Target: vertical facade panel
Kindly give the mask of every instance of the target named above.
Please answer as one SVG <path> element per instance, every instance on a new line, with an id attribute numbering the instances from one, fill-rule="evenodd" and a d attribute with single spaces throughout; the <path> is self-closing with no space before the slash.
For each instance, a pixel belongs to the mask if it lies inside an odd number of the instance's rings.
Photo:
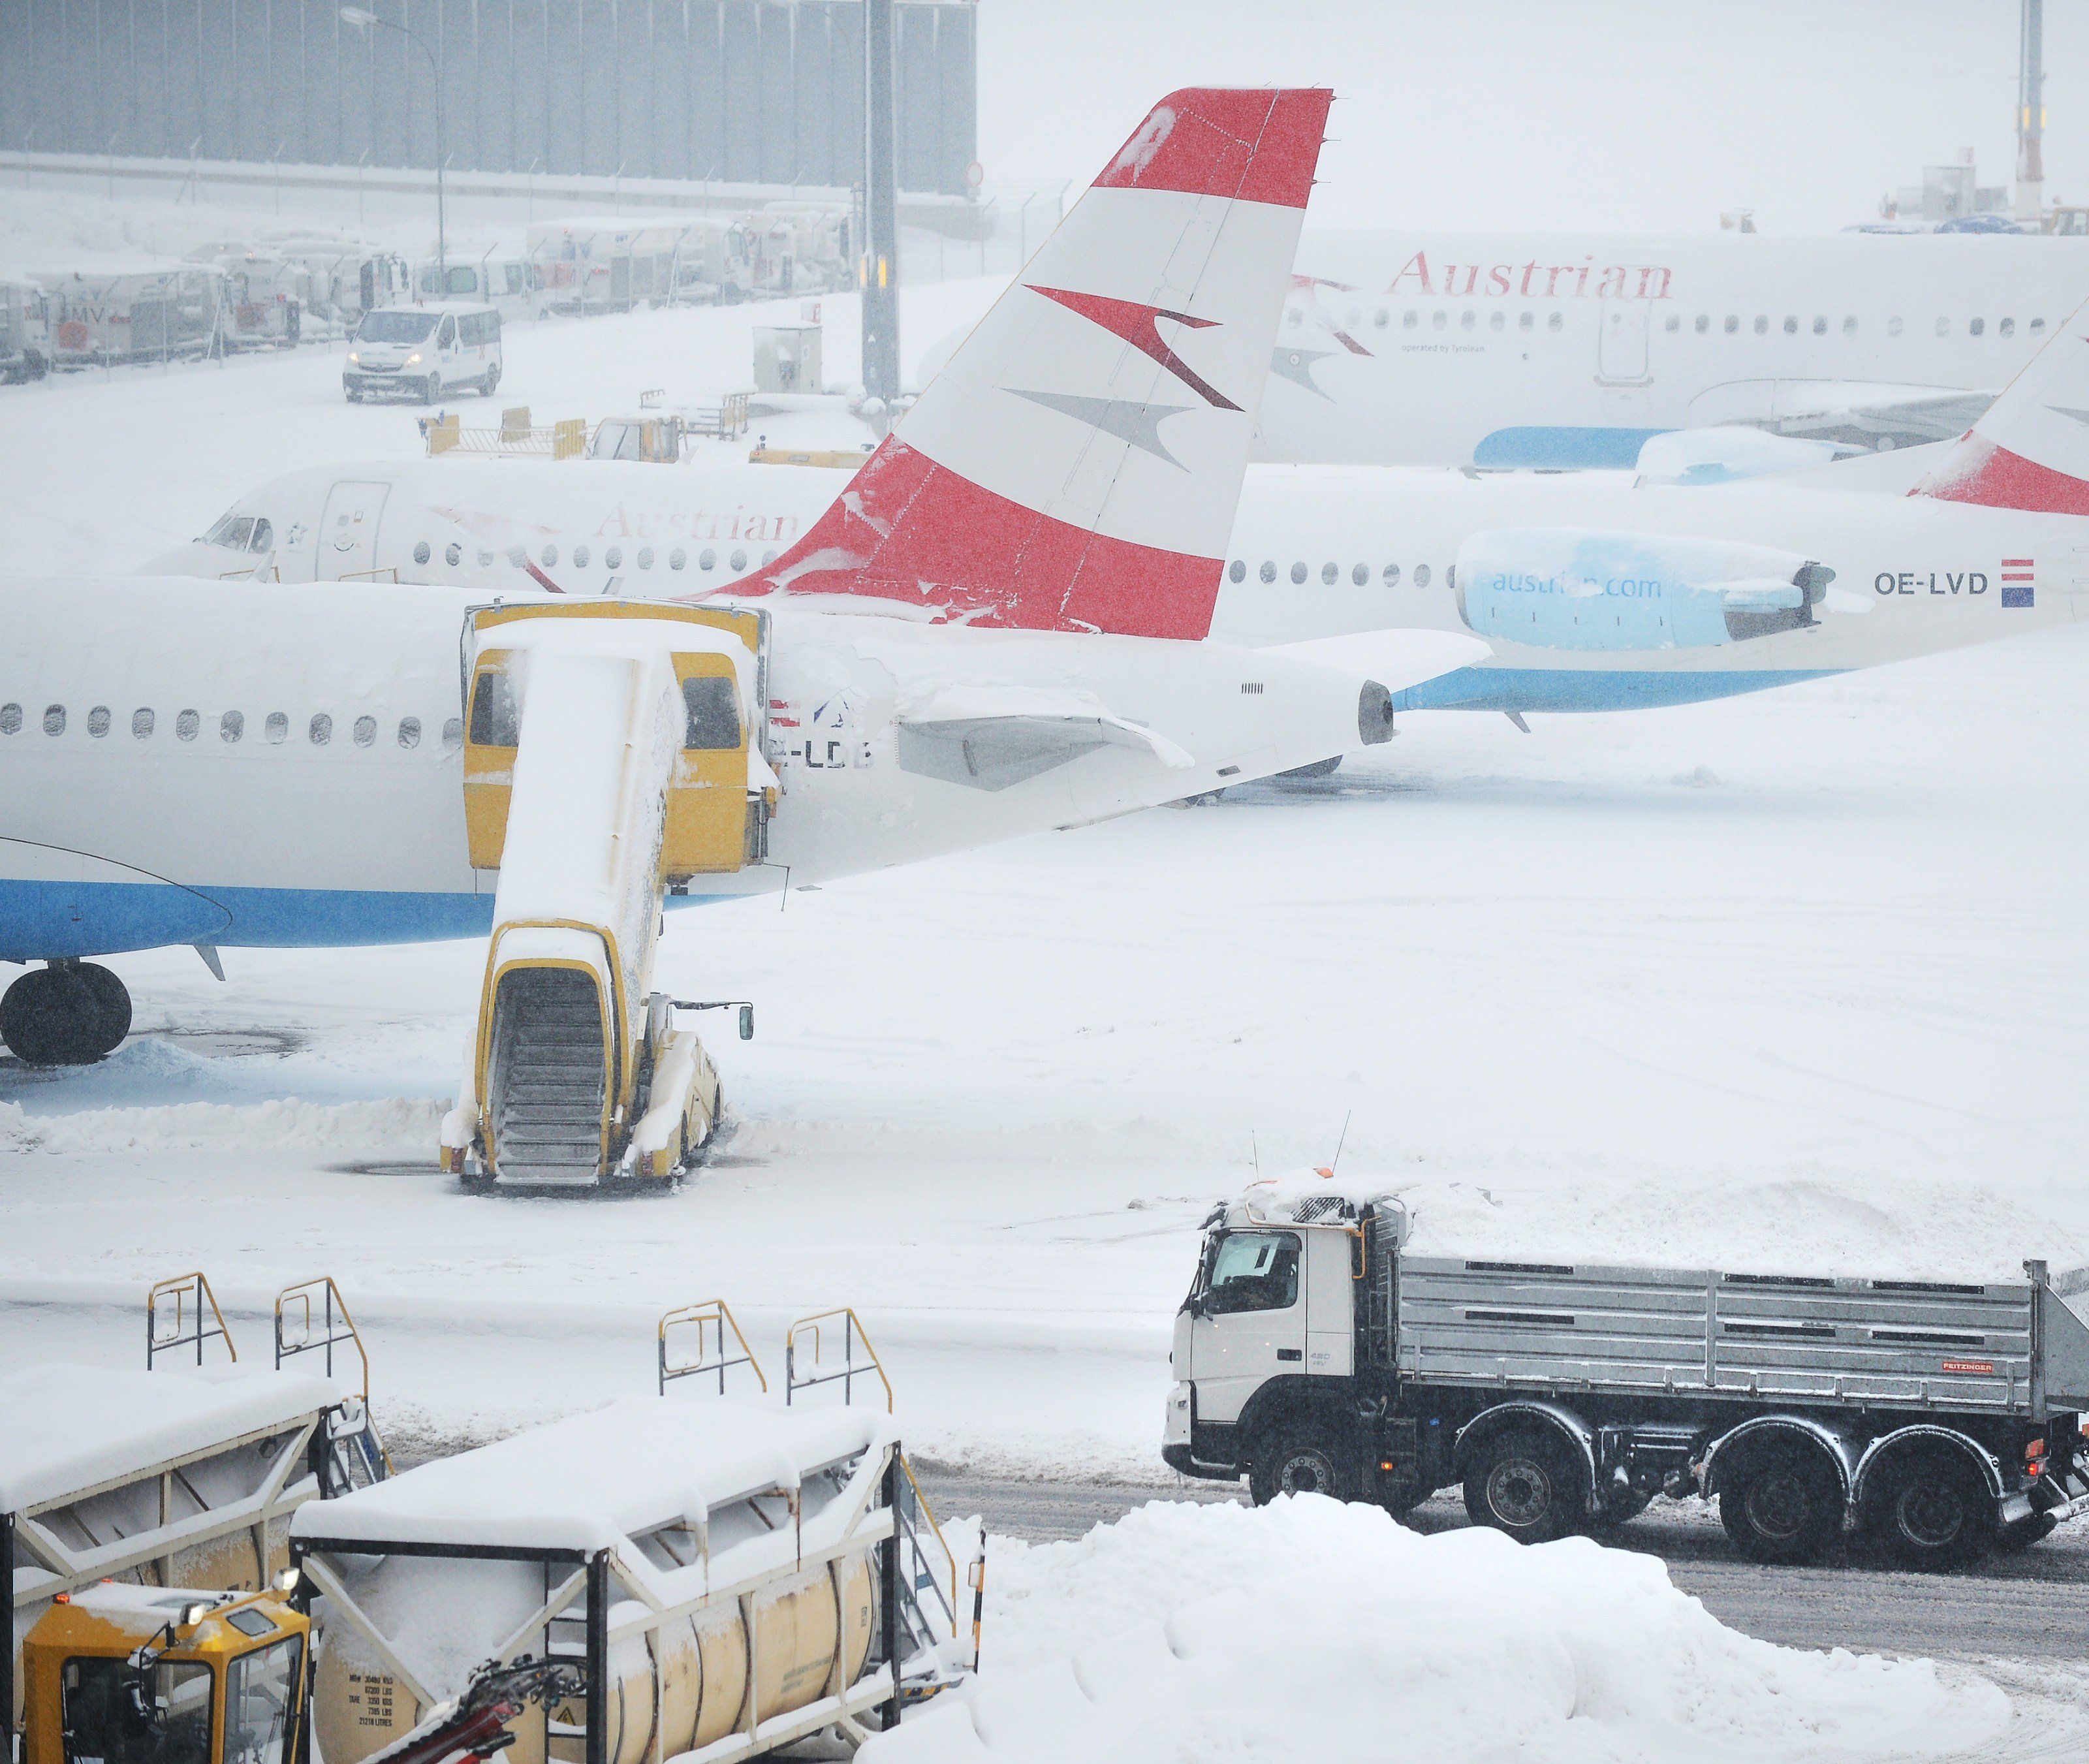
<path id="1" fill-rule="evenodd" d="M 834 9 L 830 42 L 832 91 L 834 94 L 834 161 L 829 182 L 835 186 L 852 188 L 861 185 L 864 176 L 865 128 L 864 104 L 864 9 L 859 0 L 847 0 Z"/>
<path id="2" fill-rule="evenodd" d="M 583 162 L 577 169 L 593 175 L 608 177 L 616 172 L 621 157 L 618 146 L 617 15 L 620 0 L 579 0 L 582 79 L 581 92 Z"/>
<path id="3" fill-rule="evenodd" d="M 547 24 L 545 54 L 547 131 L 545 170 L 568 174 L 582 170 L 584 150 L 581 127 L 581 52 L 578 0 L 544 0 Z"/>
<path id="4" fill-rule="evenodd" d="M 616 0 L 616 125 L 614 152 L 627 177 L 654 177 L 653 129 L 653 74 L 650 62 L 654 0 Z"/>
<path id="5" fill-rule="evenodd" d="M 548 118 L 549 79 L 546 59 L 546 11 L 544 0 L 511 0 L 508 14 L 511 86 L 510 120 L 513 162 L 516 171 L 534 174 L 543 172 L 549 152 Z"/>
<path id="6" fill-rule="evenodd" d="M 270 0 L 218 0 L 214 10 L 229 14 L 230 29 L 217 66 L 212 68 L 211 89 L 217 101 L 226 105 L 232 120 L 233 157 L 248 161 L 265 161 L 274 142 L 268 131 L 274 118 L 266 92 L 272 47 Z"/>
<path id="7" fill-rule="evenodd" d="M 131 0 L 131 17 L 133 28 L 131 118 L 131 152 L 146 156 L 171 157 L 177 152 L 169 138 L 165 75 L 167 15 L 166 0 Z M 8 50 L 0 40 L 0 79 L 3 79 Z M 0 14 L 12 10 L 0 6 Z"/>
<path id="8" fill-rule="evenodd" d="M 940 6 L 895 5 L 897 97 L 895 105 L 896 163 L 899 187 L 910 191 L 933 190 L 935 144 L 940 135 L 940 88 L 935 62 L 935 15 Z"/>
<path id="9" fill-rule="evenodd" d="M 333 55 L 339 77 L 338 109 L 341 157 L 345 165 L 359 166 L 376 161 L 374 132 L 373 64 L 375 50 L 368 33 L 356 31 L 339 19 L 336 9 L 332 34 Z"/>
<path id="10" fill-rule="evenodd" d="M 754 97 L 758 128 L 757 182 L 772 185 L 791 184 L 798 175 L 795 161 L 796 107 L 793 78 L 796 50 L 796 8 L 787 0 L 765 0 L 759 14 L 760 51 L 758 84 Z"/>
<path id="11" fill-rule="evenodd" d="M 304 41 L 306 22 L 301 0 L 271 0 L 270 42 L 269 148 L 280 151 L 281 162 L 303 163 L 311 161 L 309 119 L 304 100 Z"/>
<path id="12" fill-rule="evenodd" d="M 475 60 L 477 72 L 473 101 L 476 109 L 479 170 L 503 172 L 518 170 L 514 157 L 513 104 L 511 39 L 511 0 L 477 0 Z"/>
<path id="13" fill-rule="evenodd" d="M 758 178 L 760 163 L 760 118 L 753 95 L 759 90 L 760 9 L 758 0 L 721 0 L 721 50 L 720 112 L 723 142 L 722 176 L 729 182 L 753 182 Z"/>
<path id="14" fill-rule="evenodd" d="M 39 151 L 68 152 L 78 150 L 69 118 L 69 71 L 71 62 L 67 32 L 67 0 L 31 0 L 33 62 L 37 114 L 33 125 L 35 145 Z"/>
<path id="15" fill-rule="evenodd" d="M 302 74 L 299 101 L 304 114 L 305 162 L 313 164 L 351 163 L 354 156 L 343 152 L 341 109 L 341 92 L 337 41 L 339 21 L 336 7 L 324 0 L 302 0 L 300 45 Z"/>
<path id="16" fill-rule="evenodd" d="M 444 150 L 453 171 L 487 168 L 480 139 L 478 92 L 477 0 L 435 0 L 439 21 L 438 55 L 443 80 Z"/>
<path id="17" fill-rule="evenodd" d="M 835 95 L 832 89 L 832 0 L 802 0 L 796 10 L 795 41 L 793 163 L 796 181 L 804 184 L 822 186 L 834 182 L 832 140 L 835 122 Z"/>
<path id="18" fill-rule="evenodd" d="M 967 172 L 978 157 L 977 111 L 976 10 L 971 6 L 944 8 L 938 23 L 938 58 L 942 85 L 941 177 L 935 187 L 945 194 L 960 195 L 967 191 Z"/>
<path id="19" fill-rule="evenodd" d="M 29 14 L 26 4 L 0 5 L 0 147 L 10 150 L 21 149 L 28 125 L 28 109 L 31 88 L 29 58 Z"/>
<path id="20" fill-rule="evenodd" d="M 724 0 L 688 0 L 689 25 L 688 36 L 690 176 L 713 181 L 723 178 L 725 159 L 723 93 Z"/>
<path id="21" fill-rule="evenodd" d="M 652 175 L 680 179 L 690 176 L 688 110 L 688 9 L 687 0 L 653 0 L 651 60 Z"/>
<path id="22" fill-rule="evenodd" d="M 199 35 L 198 93 L 200 109 L 198 130 L 204 138 L 203 157 L 223 161 L 241 157 L 241 92 L 231 73 L 238 58 L 237 23 L 232 6 L 225 0 L 200 0 L 199 9 L 203 27 Z"/>

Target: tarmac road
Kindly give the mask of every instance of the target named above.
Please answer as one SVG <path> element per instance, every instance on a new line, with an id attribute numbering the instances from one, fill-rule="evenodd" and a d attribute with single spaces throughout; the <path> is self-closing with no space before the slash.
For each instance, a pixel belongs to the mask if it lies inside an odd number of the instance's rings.
<path id="1" fill-rule="evenodd" d="M 1846 1547 L 1828 1565 L 1800 1569 L 1761 1567 L 1738 1556 L 1709 1505 L 1662 1501 L 1603 1538 L 1604 1543 L 1659 1555 L 1669 1565 L 1672 1580 L 1731 1627 L 1774 1643 L 1990 1662 L 2001 1659 L 2078 1667 L 2083 1705 L 2089 1709 L 2089 1520 L 2078 1521 L 2024 1552 L 1994 1555 L 1967 1569 L 1942 1574 L 1911 1573 L 1875 1561 L 1860 1548 Z M 938 1514 L 982 1514 L 993 1531 L 1035 1541 L 1074 1538 L 1152 1499 L 1210 1500 L 1245 1498 L 1245 1489 L 1189 1482 L 1177 1488 L 1000 1479 L 918 1469 L 924 1491 Z M 1462 1501 L 1447 1493 L 1422 1504 L 1409 1517 L 1418 1530 L 1430 1533 L 1467 1524 Z"/>

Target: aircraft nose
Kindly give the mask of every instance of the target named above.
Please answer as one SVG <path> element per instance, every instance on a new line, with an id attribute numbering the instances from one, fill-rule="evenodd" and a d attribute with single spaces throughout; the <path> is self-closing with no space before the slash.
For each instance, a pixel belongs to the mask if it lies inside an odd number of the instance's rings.
<path id="1" fill-rule="evenodd" d="M 198 576 L 213 580 L 238 566 L 233 553 L 199 540 L 183 543 L 153 556 L 139 567 L 138 574 Z"/>

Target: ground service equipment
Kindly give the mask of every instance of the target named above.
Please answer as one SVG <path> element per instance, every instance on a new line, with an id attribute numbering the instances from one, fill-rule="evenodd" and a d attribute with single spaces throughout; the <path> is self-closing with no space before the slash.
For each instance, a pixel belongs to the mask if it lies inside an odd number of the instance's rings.
<path id="1" fill-rule="evenodd" d="M 1302 1490 L 1379 1502 L 1401 1513 L 1439 1488 L 1461 1484 L 1472 1519 L 1531 1542 L 1626 1521 L 1656 1496 L 1714 1497 L 1734 1543 L 1764 1562 L 1811 1561 L 1852 1529 L 1919 1567 L 1962 1562 L 1992 1545 L 2029 1543 L 2089 1509 L 2089 1460 L 2080 1426 L 2089 1402 L 2089 1272 L 2053 1278 L 2043 1262 L 2027 1262 L 2023 1281 L 1985 1282 L 1679 1269 L 1409 1255 L 1406 1212 L 1390 1196 L 1310 1176 L 1261 1184 L 1210 1216 L 1195 1284 L 1176 1320 L 1164 1457 L 1181 1473 L 1230 1481 L 1246 1473 L 1257 1501 Z"/>
<path id="2" fill-rule="evenodd" d="M 714 1128 L 720 1104 L 718 1078 L 693 1031 L 676 1025 L 677 1002 L 650 989 L 663 902 L 695 875 L 734 872 L 763 861 L 779 788 L 766 754 L 767 618 L 760 612 L 609 601 L 476 609 L 463 632 L 466 703 L 463 789 L 471 865 L 498 875 L 491 936 L 465 1080 L 441 1131 L 444 1165 L 478 1184 L 593 1185 L 619 1178 L 666 1181 L 686 1169 Z M 752 1006 L 741 1007 L 741 1035 L 752 1035 Z"/>

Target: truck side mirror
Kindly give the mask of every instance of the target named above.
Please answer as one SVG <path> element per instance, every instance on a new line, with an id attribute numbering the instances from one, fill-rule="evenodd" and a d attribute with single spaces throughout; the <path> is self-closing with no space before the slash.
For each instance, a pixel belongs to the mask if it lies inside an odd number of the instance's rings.
<path id="1" fill-rule="evenodd" d="M 754 1032 L 754 1020 L 753 1008 L 751 1003 L 741 1005 L 739 1009 L 739 1036 L 742 1041 L 752 1041 Z"/>

